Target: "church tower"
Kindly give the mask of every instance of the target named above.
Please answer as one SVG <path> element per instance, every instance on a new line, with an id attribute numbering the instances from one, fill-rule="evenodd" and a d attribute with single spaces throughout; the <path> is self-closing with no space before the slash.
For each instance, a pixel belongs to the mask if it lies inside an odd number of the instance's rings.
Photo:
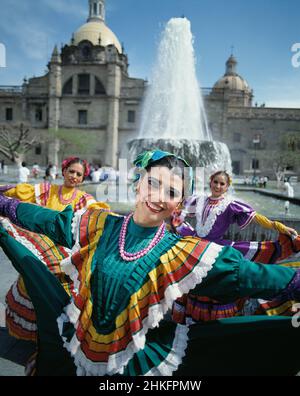
<path id="1" fill-rule="evenodd" d="M 226 70 L 225 75 L 228 76 L 236 76 L 238 75 L 236 71 L 237 62 L 234 56 L 232 54 L 226 62 Z"/>
<path id="2" fill-rule="evenodd" d="M 210 94 L 210 99 L 224 101 L 224 99 L 231 105 L 235 106 L 250 107 L 252 106 L 252 102 L 253 94 L 252 90 L 245 79 L 237 73 L 237 65 L 238 63 L 235 57 L 231 54 L 226 63 L 225 73 L 214 85 L 211 93 Z"/>
<path id="3" fill-rule="evenodd" d="M 105 22 L 105 0 L 89 0 L 89 17 L 87 21 L 87 22 L 100 21 L 98 20 Z"/>

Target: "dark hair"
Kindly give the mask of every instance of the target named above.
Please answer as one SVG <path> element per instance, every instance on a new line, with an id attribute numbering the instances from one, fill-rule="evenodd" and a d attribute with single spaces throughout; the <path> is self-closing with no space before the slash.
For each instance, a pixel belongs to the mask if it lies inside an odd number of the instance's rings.
<path id="1" fill-rule="evenodd" d="M 162 158 L 149 164 L 145 169 L 148 173 L 149 172 L 151 168 L 158 167 L 163 166 L 161 167 L 166 167 L 170 170 L 172 170 L 174 174 L 181 177 L 184 182 L 183 192 L 183 196 L 189 196 L 191 192 L 192 184 L 192 177 L 190 172 L 185 171 L 188 167 L 189 171 L 191 168 L 187 166 L 187 164 L 181 159 L 174 156 L 166 156 Z"/>
<path id="2" fill-rule="evenodd" d="M 66 168 L 67 170 L 71 165 L 75 164 L 79 163 L 78 164 L 82 165 L 84 170 L 83 179 L 88 176 L 90 172 L 90 168 L 89 165 L 86 160 L 83 160 L 78 157 L 69 157 L 62 162 L 62 174 Z"/>
<path id="3" fill-rule="evenodd" d="M 24 167 L 26 167 L 26 162 L 24 160 L 21 165 Z"/>
<path id="4" fill-rule="evenodd" d="M 227 182 L 227 185 L 230 186 L 232 182 L 230 175 L 225 171 L 218 171 L 216 172 L 210 176 L 210 182 L 212 182 L 215 177 L 220 175 L 225 177 Z"/>
<path id="5" fill-rule="evenodd" d="M 150 164 L 145 168 L 147 172 L 153 167 L 164 166 L 171 170 L 175 168 L 179 168 L 183 170 L 183 169 L 188 166 L 184 163 L 184 161 L 174 156 L 166 156 L 156 161 L 150 162 Z"/>

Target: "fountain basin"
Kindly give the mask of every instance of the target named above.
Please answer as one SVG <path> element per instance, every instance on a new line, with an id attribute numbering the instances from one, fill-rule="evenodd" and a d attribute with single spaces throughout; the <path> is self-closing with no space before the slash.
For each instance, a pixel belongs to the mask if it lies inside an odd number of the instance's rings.
<path id="1" fill-rule="evenodd" d="M 222 170 L 231 171 L 231 160 L 229 150 L 226 144 L 216 141 L 191 140 L 187 139 L 160 139 L 143 138 L 139 139 L 134 139 L 128 142 L 128 158 L 132 164 L 137 155 L 144 151 L 158 149 L 172 153 L 183 158 L 192 166 L 194 170 L 197 168 L 204 168 L 205 175 L 209 175 L 218 170 Z"/>

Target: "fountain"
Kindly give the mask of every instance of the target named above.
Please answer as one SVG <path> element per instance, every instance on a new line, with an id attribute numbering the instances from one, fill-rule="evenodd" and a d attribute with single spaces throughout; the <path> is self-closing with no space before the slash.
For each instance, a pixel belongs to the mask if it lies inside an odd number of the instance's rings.
<path id="1" fill-rule="evenodd" d="M 190 21 L 185 18 L 172 18 L 167 24 L 162 36 L 158 51 L 157 61 L 153 71 L 153 76 L 151 84 L 148 88 L 143 106 L 140 129 L 138 138 L 128 142 L 128 157 L 131 162 L 141 151 L 157 148 L 168 151 L 183 157 L 195 168 L 205 168 L 206 175 L 220 168 L 231 172 L 231 163 L 229 151 L 226 145 L 212 140 L 209 130 L 202 97 L 196 75 L 193 42 Z"/>
<path id="2" fill-rule="evenodd" d="M 285 183 L 284 181 L 284 186 L 286 190 L 287 194 L 288 197 L 290 198 L 294 198 L 294 189 L 291 184 L 287 181 Z"/>

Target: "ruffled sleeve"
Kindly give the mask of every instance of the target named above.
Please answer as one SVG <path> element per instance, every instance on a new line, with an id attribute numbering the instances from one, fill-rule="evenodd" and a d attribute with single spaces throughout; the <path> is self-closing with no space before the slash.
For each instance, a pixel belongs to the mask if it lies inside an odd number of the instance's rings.
<path id="1" fill-rule="evenodd" d="M 42 234 L 48 236 L 51 240 L 60 245 L 70 248 L 73 246 L 73 242 L 71 228 L 72 220 L 74 213 L 71 206 L 68 206 L 61 212 L 49 209 L 36 205 L 28 203 L 19 203 L 16 210 L 16 216 L 18 223 L 21 227 L 33 232 Z"/>
<path id="2" fill-rule="evenodd" d="M 22 183 L 15 186 L 5 192 L 6 197 L 14 198 L 18 199 L 23 202 L 34 203 L 36 202 L 35 197 L 35 187 L 31 185 L 26 183 Z"/>
<path id="3" fill-rule="evenodd" d="M 253 219 L 254 218 L 256 213 L 254 209 L 249 205 L 243 202 L 234 200 L 230 203 L 230 210 L 233 212 L 234 220 L 239 226 L 242 229 L 246 227 Z"/>
<path id="4" fill-rule="evenodd" d="M 81 209 L 86 208 L 96 203 L 96 201 L 92 195 L 82 191 L 75 203 L 74 210 L 74 212 L 76 212 Z M 104 203 L 103 204 L 103 208 L 105 209 L 109 209 L 109 206 Z"/>
<path id="5" fill-rule="evenodd" d="M 49 198 L 51 190 L 51 183 L 47 182 L 43 182 L 45 183 L 36 184 L 34 187 L 35 201 L 38 204 L 42 206 L 47 206 L 47 202 Z"/>

